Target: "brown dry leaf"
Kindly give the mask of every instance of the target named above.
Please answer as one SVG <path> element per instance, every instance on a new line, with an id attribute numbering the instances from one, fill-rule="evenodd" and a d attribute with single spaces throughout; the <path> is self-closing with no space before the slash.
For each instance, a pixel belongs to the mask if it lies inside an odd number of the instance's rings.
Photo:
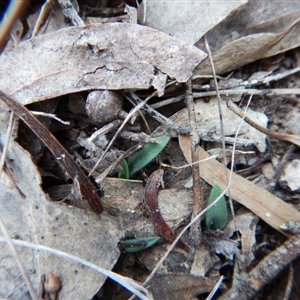
<path id="1" fill-rule="evenodd" d="M 264 1 L 250 1 L 243 6 L 213 29 L 206 35 L 210 45 L 213 56 L 215 68 L 217 73 L 223 73 L 241 66 L 253 61 L 287 51 L 300 45 L 299 30 L 299 24 L 300 8 L 299 1 L 280 2 Z M 195 75 L 212 73 L 208 58 L 199 65 L 195 71 Z M 204 42 L 200 41 L 196 45 L 201 49 L 205 49 Z"/>
<path id="2" fill-rule="evenodd" d="M 230 191 L 230 196 L 235 200 L 249 209 L 272 227 L 286 235 L 289 235 L 279 227 L 284 223 L 286 223 L 291 220 L 296 221 L 300 221 L 300 213 L 289 205 L 266 190 L 254 184 L 240 176 L 233 173 Z M 210 159 L 200 164 L 200 176 L 211 185 L 217 183 L 224 191 L 227 186 L 226 178 L 223 165 L 214 159 Z M 179 143 L 186 160 L 191 164 L 191 154 L 190 137 L 179 135 Z M 198 149 L 199 161 L 210 157 L 209 154 L 200 147 Z M 228 169 L 228 178 L 230 175 Z"/>
<path id="3" fill-rule="evenodd" d="M 38 170 L 31 160 L 27 152 L 20 147 L 16 142 L 11 141 L 9 146 L 7 164 L 12 171 L 18 186 L 27 197 L 23 200 L 20 195 L 6 174 L 2 173 L 0 184 L 0 213 L 12 238 L 50 247 L 76 256 L 109 270 L 113 267 L 119 256 L 117 244 L 122 235 L 117 219 L 113 219 L 105 213 L 100 217 L 93 213 L 78 209 L 74 207 L 69 207 L 63 203 L 52 203 L 40 187 L 41 181 Z M 28 248 L 17 248 L 18 253 L 27 271 L 35 289 L 38 293 L 40 275 L 52 272 L 56 274 L 62 282 L 62 288 L 59 293 L 60 299 L 84 299 L 93 297 L 105 281 L 105 277 L 88 268 L 68 260 L 40 251 L 34 251 Z M 0 263 L 1 267 L 0 278 L 0 299 L 27 299 L 27 289 L 9 247 L 1 242 Z M 0 121 L 1 139 L 2 146 L 5 138 L 6 125 L 8 121 L 8 114 L 2 112 Z"/>
<path id="4" fill-rule="evenodd" d="M 216 51 L 213 55 L 214 66 L 217 74 L 219 74 L 230 71 L 249 63 L 262 58 L 270 56 L 270 53 L 272 53 L 271 49 L 275 46 L 294 28 L 298 25 L 300 18 L 298 18 L 293 22 L 291 21 L 290 25 L 285 29 L 279 33 L 270 33 L 266 32 L 251 34 L 244 37 L 238 39 L 224 46 Z M 212 72 L 210 63 L 208 59 L 206 59 L 199 65 L 195 71 L 195 75 L 202 74 L 209 74 Z"/>
<path id="5" fill-rule="evenodd" d="M 171 300 L 178 299 L 185 300 L 198 299 L 196 296 L 203 293 L 209 293 L 213 288 L 217 282 L 208 278 L 201 277 L 189 275 L 170 274 L 166 275 L 160 275 L 156 276 L 151 280 L 149 289 L 153 295 L 154 299 L 158 299 Z"/>
<path id="6" fill-rule="evenodd" d="M 167 1 L 147 0 L 139 8 L 138 14 L 141 22 L 145 19 L 144 24 L 148 26 L 169 34 L 189 43 L 194 44 L 209 30 L 215 26 L 236 9 L 247 2 L 249 0 L 229 1 L 224 0 L 216 1 L 211 1 L 207 0 L 203 1 L 194 1 L 190 0 L 182 1 Z"/>
<path id="7" fill-rule="evenodd" d="M 109 23 L 107 24 L 95 24 L 79 27 L 71 27 L 37 37 L 19 44 L 11 51 L 3 53 L 0 58 L 0 89 L 22 103 L 26 104 L 80 91 L 96 89 L 146 89 L 151 87 L 157 69 L 180 82 L 186 82 L 191 76 L 194 69 L 206 56 L 202 51 L 190 45 L 156 30 L 147 27 L 134 24 Z"/>

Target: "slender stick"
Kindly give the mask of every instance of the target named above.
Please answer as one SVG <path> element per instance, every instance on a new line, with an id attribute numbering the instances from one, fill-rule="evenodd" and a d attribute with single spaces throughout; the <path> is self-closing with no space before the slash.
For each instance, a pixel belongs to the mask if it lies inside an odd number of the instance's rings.
<path id="1" fill-rule="evenodd" d="M 244 115 L 244 111 L 239 108 L 231 101 L 228 101 L 227 105 L 231 110 L 239 116 L 242 117 L 244 116 L 244 120 L 250 125 L 252 126 L 259 131 L 273 138 L 274 138 L 290 142 L 300 147 L 300 136 L 287 134 L 282 133 L 278 133 L 272 132 L 265 128 L 259 125 L 248 117 Z"/>
<path id="2" fill-rule="evenodd" d="M 198 161 L 198 154 L 197 150 L 199 143 L 199 137 L 198 133 L 197 126 L 194 101 L 192 95 L 191 79 L 186 83 L 186 95 L 185 100 L 188 112 L 189 119 L 191 130 L 190 136 L 191 138 L 191 143 L 192 163 Z M 192 220 L 198 215 L 201 210 L 203 204 L 203 200 L 201 198 L 201 192 L 200 171 L 199 164 L 192 164 L 193 190 L 193 201 Z M 190 234 L 195 247 L 197 247 L 200 243 L 201 239 L 200 234 L 201 234 L 200 219 L 199 221 L 194 223 L 194 224 L 191 228 Z"/>

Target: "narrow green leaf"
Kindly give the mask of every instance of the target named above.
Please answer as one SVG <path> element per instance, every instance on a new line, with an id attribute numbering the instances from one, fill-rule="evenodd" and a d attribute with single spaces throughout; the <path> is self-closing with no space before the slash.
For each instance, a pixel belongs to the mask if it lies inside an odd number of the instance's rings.
<path id="1" fill-rule="evenodd" d="M 138 171 L 144 167 L 149 163 L 162 151 L 169 141 L 171 139 L 167 136 L 156 137 L 158 143 L 148 143 L 140 150 L 136 153 L 130 158 L 129 157 L 128 164 L 129 172 L 130 176 Z"/>
<path id="2" fill-rule="evenodd" d="M 128 165 L 126 160 L 122 160 L 120 164 L 121 168 L 122 166 L 122 171 L 119 171 L 118 174 L 118 178 L 129 179 L 129 172 Z"/>
<path id="3" fill-rule="evenodd" d="M 221 230 L 225 228 L 227 224 L 227 217 L 228 219 L 227 208 L 225 198 L 223 195 L 220 200 L 213 206 L 207 211 L 205 219 L 206 225 L 208 229 L 216 230 L 217 229 L 221 229 Z M 222 193 L 222 191 L 218 184 L 215 183 L 213 186 L 211 191 L 207 202 L 207 206 L 214 202 Z"/>
<path id="4" fill-rule="evenodd" d="M 137 239 L 126 240 L 122 240 L 119 242 L 122 248 L 125 252 L 129 253 L 133 253 L 144 250 L 150 247 L 156 243 L 160 238 L 159 236 L 155 236 L 153 237 Z"/>

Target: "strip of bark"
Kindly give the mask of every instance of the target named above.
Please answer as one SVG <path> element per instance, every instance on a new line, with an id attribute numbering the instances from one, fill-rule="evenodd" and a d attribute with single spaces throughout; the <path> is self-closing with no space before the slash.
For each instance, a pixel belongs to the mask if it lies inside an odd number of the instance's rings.
<path id="1" fill-rule="evenodd" d="M 97 214 L 101 214 L 103 207 L 100 199 L 93 185 L 85 175 L 78 165 L 75 163 L 70 155 L 45 126 L 38 121 L 35 117 L 26 107 L 4 93 L 0 90 L 0 101 L 4 104 L 18 116 L 37 136 L 49 149 L 56 158 L 57 162 L 62 166 L 69 175 L 73 179 L 77 177 L 80 187 L 83 201 L 87 201 L 92 210 Z"/>
<path id="2" fill-rule="evenodd" d="M 154 171 L 148 179 L 145 188 L 145 206 L 148 212 L 149 212 L 150 218 L 157 233 L 168 241 L 172 243 L 176 239 L 176 235 L 172 231 L 171 229 L 161 215 L 158 204 L 158 190 L 162 177 L 164 173 L 163 168 L 158 170 Z M 184 250 L 184 251 L 189 252 L 188 246 L 179 240 L 177 246 Z"/>

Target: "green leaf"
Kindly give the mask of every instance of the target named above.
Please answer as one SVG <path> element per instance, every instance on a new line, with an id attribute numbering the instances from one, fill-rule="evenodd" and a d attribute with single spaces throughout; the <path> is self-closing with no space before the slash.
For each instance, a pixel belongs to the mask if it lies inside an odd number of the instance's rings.
<path id="1" fill-rule="evenodd" d="M 228 219 L 227 208 L 225 198 L 223 195 L 220 200 L 213 206 L 207 211 L 205 219 L 206 225 L 208 229 L 216 230 L 217 229 L 221 229 L 221 230 L 225 228 L 227 224 L 227 217 Z M 222 193 L 222 191 L 218 184 L 215 183 L 213 186 L 211 191 L 207 202 L 207 206 L 214 202 Z"/>
<path id="2" fill-rule="evenodd" d="M 129 179 L 129 172 L 128 165 L 126 160 L 122 160 L 120 164 L 121 168 L 122 166 L 122 171 L 119 171 L 118 174 L 118 178 Z"/>
<path id="3" fill-rule="evenodd" d="M 133 253 L 144 250 L 148 248 L 157 242 L 160 238 L 159 236 L 155 236 L 153 237 L 137 239 L 126 240 L 122 240 L 119 242 L 122 248 L 125 252 L 129 253 Z"/>
<path id="4" fill-rule="evenodd" d="M 162 137 L 158 137 L 155 139 L 159 142 L 157 143 L 149 143 L 145 144 L 145 146 L 131 157 L 129 158 L 128 163 L 129 172 L 130 176 L 135 173 L 141 169 L 149 163 L 162 151 L 169 141 L 171 139 L 167 136 L 160 136 Z"/>

